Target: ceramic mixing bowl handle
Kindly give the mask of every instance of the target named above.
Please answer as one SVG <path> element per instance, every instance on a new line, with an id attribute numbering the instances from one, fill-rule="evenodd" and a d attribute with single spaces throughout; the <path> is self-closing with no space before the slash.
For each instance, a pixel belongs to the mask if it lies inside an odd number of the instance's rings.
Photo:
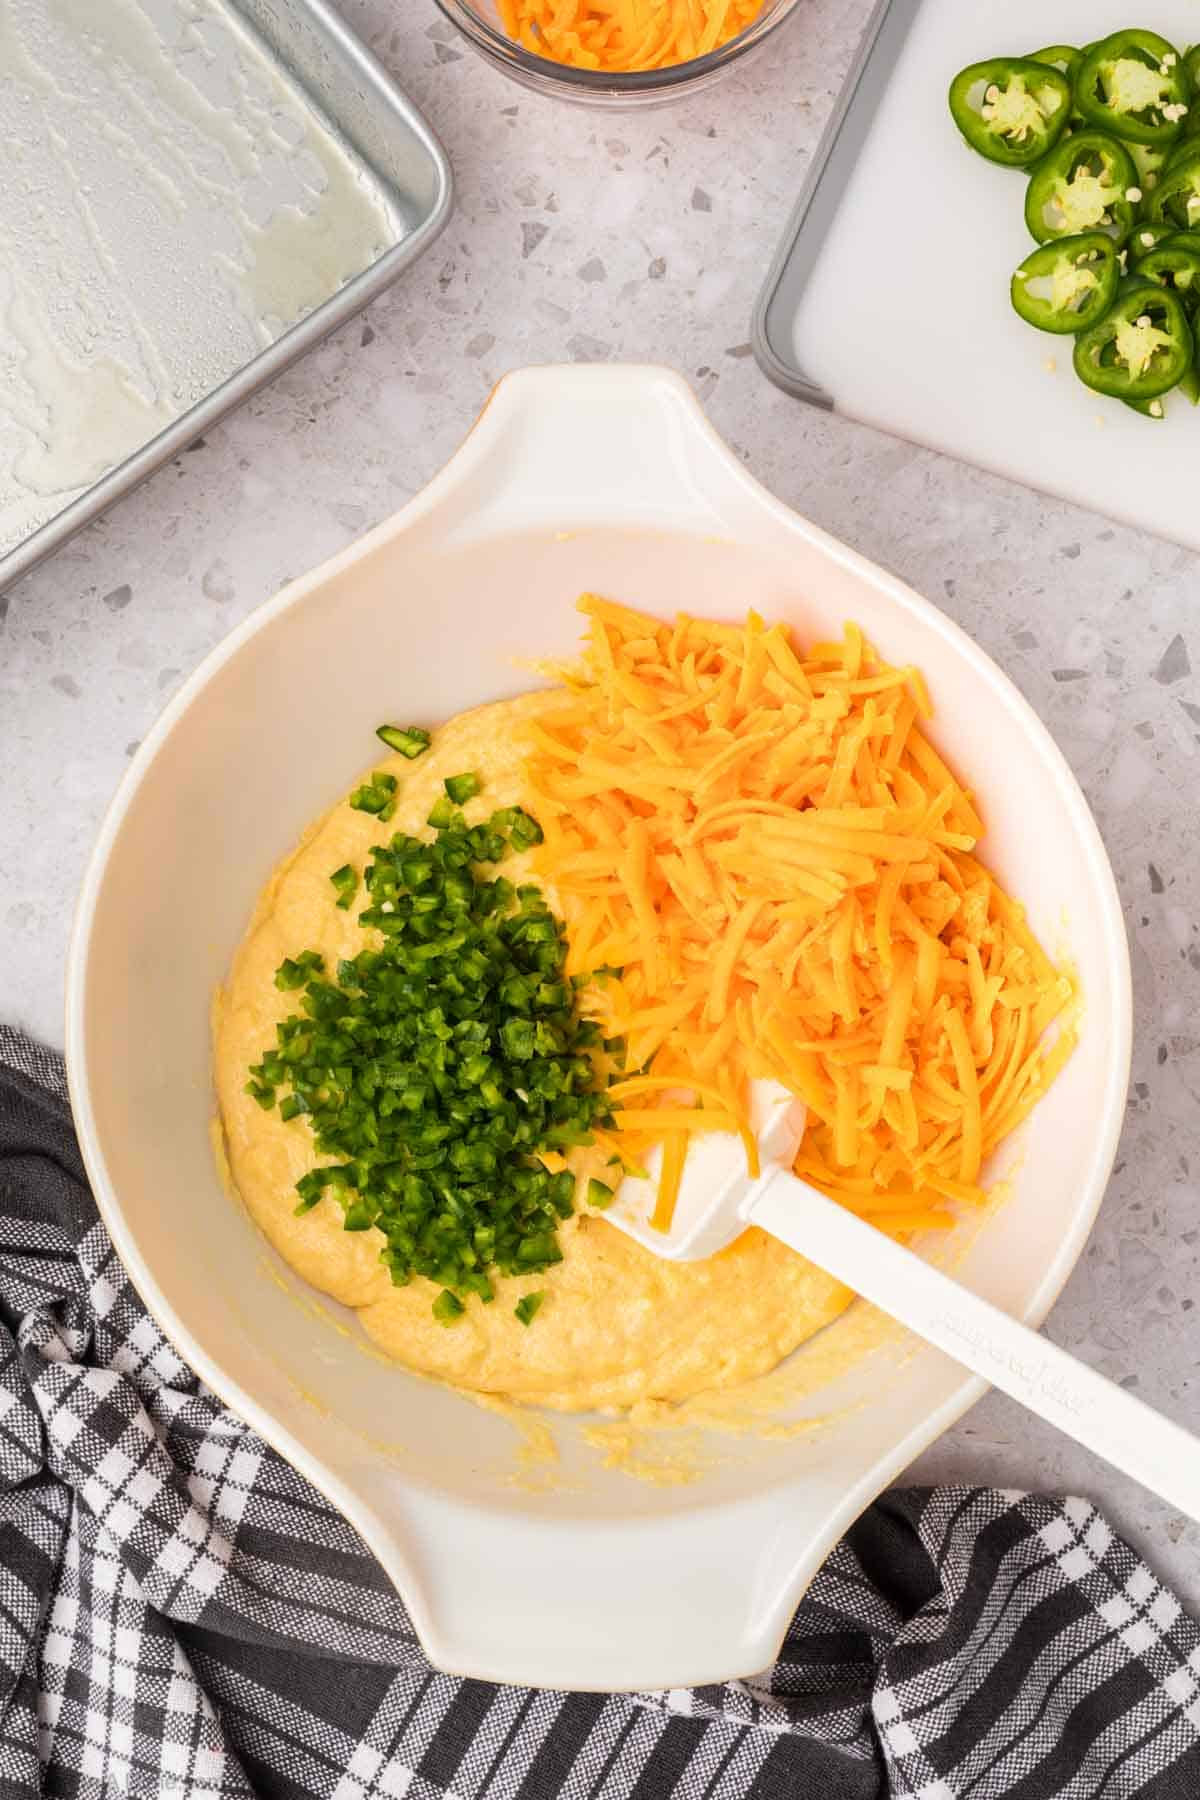
<path id="1" fill-rule="evenodd" d="M 763 1467 L 764 1492 L 714 1508 L 710 1492 L 703 1505 L 688 1507 L 686 1483 L 671 1490 L 679 1504 L 658 1511 L 663 1492 L 614 1472 L 615 1501 L 601 1517 L 593 1480 L 587 1497 L 572 1495 L 569 1473 L 558 1491 L 497 1512 L 410 1490 L 396 1497 L 368 1532 L 372 1548 L 392 1573 L 389 1539 L 402 1557 L 403 1595 L 430 1661 L 446 1672 L 489 1679 L 502 1667 L 509 1682 L 541 1687 L 633 1691 L 659 1688 L 668 1669 L 681 1689 L 757 1675 L 775 1661 L 800 1595 L 830 1551 L 830 1518 L 835 1542 L 874 1492 L 844 1479 L 844 1467 L 835 1457 L 811 1470 L 808 1516 L 821 1519 L 820 1530 L 806 1529 L 792 1493 Z M 670 1437 L 649 1447 L 648 1458 L 662 1461 L 667 1481 L 673 1449 Z M 680 1472 L 686 1471 L 685 1445 L 674 1445 Z"/>
<path id="2" fill-rule="evenodd" d="M 707 530 L 726 539 L 752 529 L 759 542 L 775 521 L 782 543 L 794 539 L 795 519 L 753 477 L 713 428 L 686 381 L 672 370 L 651 365 L 580 364 L 526 369 L 504 377 L 460 450 L 405 513 L 407 524 L 435 514 L 441 532 L 458 522 L 471 536 L 539 528 L 553 518 L 556 536 L 596 525 L 611 529 L 615 514 L 631 529 Z"/>

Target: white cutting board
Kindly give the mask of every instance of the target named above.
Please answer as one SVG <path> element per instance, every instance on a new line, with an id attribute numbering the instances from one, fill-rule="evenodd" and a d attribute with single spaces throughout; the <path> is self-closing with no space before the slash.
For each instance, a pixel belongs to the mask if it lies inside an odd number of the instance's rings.
<path id="1" fill-rule="evenodd" d="M 946 89 L 958 68 L 992 56 L 1022 54 L 1051 43 L 1081 44 L 1131 24 L 1156 29 L 1182 47 L 1200 40 L 1200 0 L 1008 0 L 923 0 L 803 294 L 794 325 L 796 363 L 849 416 L 1200 549 L 1200 409 L 1175 396 L 1160 424 L 1085 389 L 1071 370 L 1072 338 L 1038 332 L 1015 317 L 1009 297 L 1010 275 L 1032 245 L 1022 217 L 1026 177 L 989 163 L 964 145 L 948 113 Z"/>

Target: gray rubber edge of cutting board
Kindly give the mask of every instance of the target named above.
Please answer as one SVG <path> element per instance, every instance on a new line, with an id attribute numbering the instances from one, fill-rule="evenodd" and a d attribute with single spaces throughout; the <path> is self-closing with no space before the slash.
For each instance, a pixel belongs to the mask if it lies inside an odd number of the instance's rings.
<path id="1" fill-rule="evenodd" d="M 830 411 L 836 400 L 796 364 L 792 328 L 801 297 L 814 268 L 895 65 L 921 5 L 921 0 L 877 0 L 849 74 L 816 150 L 795 207 L 759 296 L 752 322 L 751 341 L 757 363 L 772 382 L 795 397 Z"/>

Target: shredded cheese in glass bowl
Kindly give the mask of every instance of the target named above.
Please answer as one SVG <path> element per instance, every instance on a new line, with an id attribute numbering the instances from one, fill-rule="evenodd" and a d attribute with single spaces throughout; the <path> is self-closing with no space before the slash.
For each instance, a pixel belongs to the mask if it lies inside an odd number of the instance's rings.
<path id="1" fill-rule="evenodd" d="M 435 0 L 440 9 L 487 59 L 519 82 L 538 91 L 588 104 L 618 108 L 657 103 L 710 86 L 724 71 L 767 40 L 794 11 L 800 0 Z"/>

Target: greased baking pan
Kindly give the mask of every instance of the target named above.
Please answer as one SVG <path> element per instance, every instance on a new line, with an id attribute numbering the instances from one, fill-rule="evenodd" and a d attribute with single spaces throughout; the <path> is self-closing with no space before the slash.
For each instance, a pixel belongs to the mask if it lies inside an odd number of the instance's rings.
<path id="1" fill-rule="evenodd" d="M 452 180 L 445 155 L 423 118 L 323 0 L 4 0 L 0 0 L 0 140 L 6 147 L 0 206 L 0 586 L 27 570 L 385 288 L 433 241 L 449 214 Z"/>

